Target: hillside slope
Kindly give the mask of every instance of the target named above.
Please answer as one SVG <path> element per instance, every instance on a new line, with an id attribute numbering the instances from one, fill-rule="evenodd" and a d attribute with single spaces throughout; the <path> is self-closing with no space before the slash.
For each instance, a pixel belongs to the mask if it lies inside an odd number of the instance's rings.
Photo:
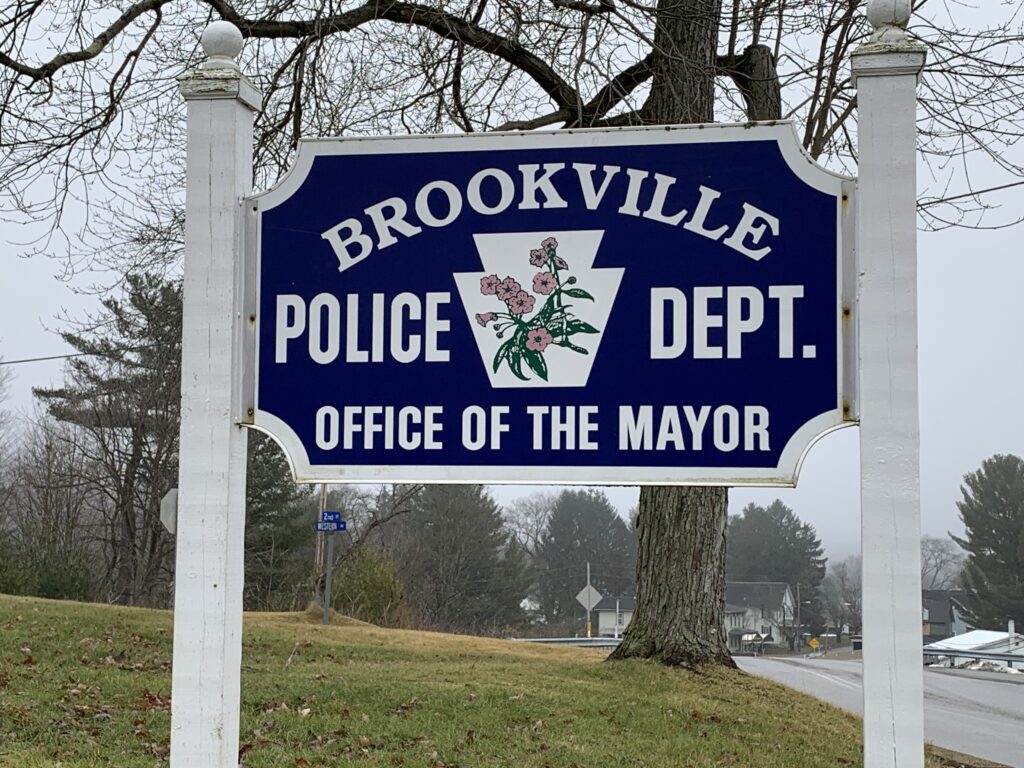
<path id="1" fill-rule="evenodd" d="M 421 632 L 386 630 L 350 621 L 324 628 L 301 614 L 246 615 L 243 658 L 242 764 L 248 768 L 335 765 L 356 761 L 365 766 L 434 768 L 498 766 L 549 768 L 678 768 L 702 766 L 848 766 L 861 764 L 859 719 L 779 685 L 729 669 L 692 673 L 641 662 L 604 663 L 601 652 Z M 0 767 L 154 766 L 167 763 L 172 619 L 171 613 L 0 596 Z"/>

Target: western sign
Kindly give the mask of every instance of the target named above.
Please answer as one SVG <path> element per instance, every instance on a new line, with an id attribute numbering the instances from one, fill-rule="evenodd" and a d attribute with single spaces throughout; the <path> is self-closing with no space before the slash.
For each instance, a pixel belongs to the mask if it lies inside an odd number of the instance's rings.
<path id="1" fill-rule="evenodd" d="M 817 167 L 802 153 L 788 124 L 313 141 L 302 142 L 295 166 L 276 188 L 248 200 L 250 242 L 255 241 L 254 395 L 251 423 L 273 435 L 287 451 L 298 480 L 623 483 L 794 484 L 800 460 L 813 440 L 852 417 L 844 411 L 844 353 L 843 228 L 850 183 Z"/>

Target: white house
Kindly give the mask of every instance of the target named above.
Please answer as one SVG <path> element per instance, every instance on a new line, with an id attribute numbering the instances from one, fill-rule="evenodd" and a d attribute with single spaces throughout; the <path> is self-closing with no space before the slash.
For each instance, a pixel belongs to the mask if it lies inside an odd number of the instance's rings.
<path id="1" fill-rule="evenodd" d="M 788 584 L 777 582 L 727 582 L 724 624 L 729 649 L 734 652 L 763 651 L 766 646 L 779 646 L 785 644 L 795 627 L 795 601 Z M 597 616 L 596 635 L 606 637 L 620 637 L 632 618 L 635 607 L 635 596 L 610 597 L 603 597 L 594 609 Z"/>
<path id="2" fill-rule="evenodd" d="M 759 651 L 768 646 L 781 646 L 787 642 L 786 638 L 795 631 L 795 600 L 788 584 L 781 582 L 727 582 L 724 619 L 729 649 L 734 652 Z"/>
<path id="3" fill-rule="evenodd" d="M 635 607 L 635 597 L 631 596 L 621 597 L 603 597 L 595 607 L 594 610 L 597 615 L 597 624 L 596 635 L 604 637 L 620 637 L 632 618 Z"/>

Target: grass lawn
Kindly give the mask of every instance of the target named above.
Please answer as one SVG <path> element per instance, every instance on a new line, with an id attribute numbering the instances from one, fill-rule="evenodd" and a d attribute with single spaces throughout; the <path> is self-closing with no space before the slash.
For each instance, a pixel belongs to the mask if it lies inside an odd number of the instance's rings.
<path id="1" fill-rule="evenodd" d="M 716 669 L 698 673 L 667 669 L 646 662 L 603 663 L 604 653 L 422 632 L 386 630 L 346 620 L 325 628 L 303 614 L 250 614 L 245 619 L 242 685 L 241 763 L 248 768 L 339 765 L 354 761 L 366 766 L 593 768 L 721 766 L 798 767 L 861 765 L 860 719 L 779 685 L 735 671 Z M 160 766 L 168 763 L 172 615 L 166 612 L 0 596 L 0 766 L 35 768 L 43 766 Z"/>

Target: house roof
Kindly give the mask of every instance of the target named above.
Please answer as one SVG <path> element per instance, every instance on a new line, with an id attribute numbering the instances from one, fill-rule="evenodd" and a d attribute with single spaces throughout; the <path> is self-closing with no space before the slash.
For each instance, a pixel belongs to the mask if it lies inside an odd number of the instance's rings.
<path id="1" fill-rule="evenodd" d="M 966 599 L 966 595 L 963 591 L 941 590 L 922 590 L 922 605 L 929 613 L 929 618 L 935 621 L 950 621 L 953 617 L 953 604 L 958 605 L 962 609 Z"/>
<path id="2" fill-rule="evenodd" d="M 984 650 L 1003 645 L 1009 645 L 1010 634 L 1004 631 L 974 630 L 963 634 L 947 638 L 924 646 L 924 650 L 937 651 L 957 651 Z M 1014 632 L 1013 636 L 1015 652 L 1017 648 L 1024 656 L 1024 636 Z"/>
<path id="3" fill-rule="evenodd" d="M 955 602 L 962 606 L 965 604 L 967 593 L 963 590 L 938 590 L 922 589 L 922 598 L 926 600 L 947 600 Z"/>
<path id="4" fill-rule="evenodd" d="M 619 610 L 627 611 L 631 611 L 635 610 L 636 601 L 634 596 L 623 596 L 619 597 L 607 596 L 601 599 L 594 608 L 595 611 L 607 611 L 614 612 L 616 609 L 616 604 L 618 601 Z"/>
<path id="5" fill-rule="evenodd" d="M 750 606 L 770 610 L 776 610 L 782 607 L 785 594 L 789 590 L 789 585 L 783 582 L 726 582 L 726 592 L 725 601 L 727 606 L 735 606 L 741 609 Z"/>

